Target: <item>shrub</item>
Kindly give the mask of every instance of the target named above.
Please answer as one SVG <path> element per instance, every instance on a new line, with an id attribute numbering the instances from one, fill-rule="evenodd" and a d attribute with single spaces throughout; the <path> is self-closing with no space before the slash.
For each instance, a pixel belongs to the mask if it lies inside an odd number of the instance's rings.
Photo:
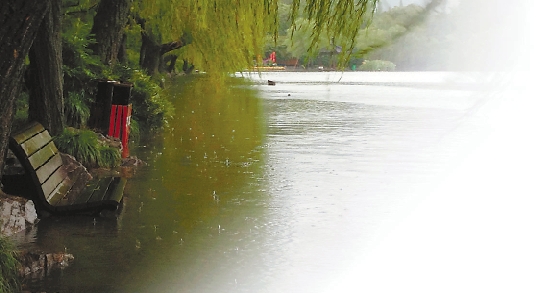
<path id="1" fill-rule="evenodd" d="M 129 137 L 131 140 L 132 141 L 139 141 L 140 137 L 140 129 L 138 120 L 134 119 L 134 117 L 131 117 L 130 122 L 130 130 Z"/>
<path id="2" fill-rule="evenodd" d="M 63 25 L 62 42 L 62 49 L 64 80 L 64 90 L 68 92 L 72 91 L 76 92 L 82 89 L 92 95 L 93 89 L 89 82 L 102 77 L 100 75 L 105 67 L 100 61 L 98 57 L 93 54 L 89 47 L 93 41 L 89 36 L 92 26 L 92 22 L 87 22 L 77 18 L 66 20 L 71 22 Z"/>
<path id="3" fill-rule="evenodd" d="M 162 128 L 173 115 L 173 105 L 167 98 L 163 90 L 158 83 L 152 80 L 149 76 L 142 72 L 136 70 L 132 76 L 131 81 L 134 85 L 132 93 L 133 107 L 133 116 L 139 122 L 139 129 L 148 131 Z"/>
<path id="4" fill-rule="evenodd" d="M 16 254 L 14 246 L 6 237 L 0 236 L 0 293 L 4 293 L 19 292 L 20 288 L 20 285 L 18 277 L 18 271 L 19 263 L 16 258 Z"/>
<path id="5" fill-rule="evenodd" d="M 27 92 L 23 90 L 22 92 L 21 90 L 20 96 L 15 100 L 14 111 L 15 111 L 13 119 L 12 129 L 18 129 L 22 127 L 27 123 L 28 113 L 28 101 L 29 97 Z"/>
<path id="6" fill-rule="evenodd" d="M 64 152 L 73 156 L 82 164 L 88 167 L 94 167 L 98 165 L 99 154 L 99 144 L 98 139 L 95 133 L 89 130 L 83 130 L 79 131 L 72 128 L 66 128 L 59 136 L 55 137 L 55 143 L 60 151 Z"/>
<path id="7" fill-rule="evenodd" d="M 96 95 L 96 81 L 103 79 L 132 82 L 134 86 L 132 93 L 133 115 L 140 123 L 142 131 L 147 131 L 162 128 L 173 114 L 173 107 L 164 94 L 160 85 L 160 81 L 152 78 L 137 68 L 139 59 L 134 56 L 125 63 L 117 63 L 112 66 L 103 64 L 100 60 L 89 48 L 96 41 L 91 33 L 92 27 L 92 21 L 88 21 L 79 17 L 66 17 L 62 35 L 63 43 L 63 56 L 64 90 L 67 94 L 65 98 L 66 102 L 65 109 L 68 125 L 79 128 L 84 126 L 88 118 L 89 106 Z M 142 32 L 138 29 L 129 29 L 128 33 L 134 36 L 139 36 Z"/>
<path id="8" fill-rule="evenodd" d="M 364 71 L 394 71 L 396 66 L 395 64 L 389 61 L 383 60 L 366 60 L 360 65 L 359 70 Z"/>
<path id="9" fill-rule="evenodd" d="M 107 167 L 111 168 L 119 166 L 121 161 L 120 149 L 101 144 L 95 132 L 88 130 L 78 130 L 71 128 L 67 128 L 58 136 L 54 138 L 55 143 L 60 151 L 72 155 L 82 164 L 87 167 Z"/>
<path id="10" fill-rule="evenodd" d="M 65 113 L 67 124 L 74 127 L 80 127 L 85 126 L 90 116 L 90 110 L 87 104 L 88 102 L 84 91 L 83 90 L 80 92 L 69 92 L 66 96 L 64 108 L 65 108 Z"/>
<path id="11" fill-rule="evenodd" d="M 119 166 L 121 162 L 121 154 L 119 150 L 119 149 L 107 146 L 103 146 L 99 148 L 99 152 L 98 165 L 100 167 L 109 168 L 113 168 Z"/>
<path id="12" fill-rule="evenodd" d="M 121 163 L 121 151 L 117 148 L 108 146 L 101 143 L 96 134 L 90 130 L 80 130 L 72 128 L 68 128 L 54 139 L 58 149 L 62 152 L 74 156 L 75 159 L 85 166 L 91 168 L 95 167 L 112 168 L 119 166 Z"/>

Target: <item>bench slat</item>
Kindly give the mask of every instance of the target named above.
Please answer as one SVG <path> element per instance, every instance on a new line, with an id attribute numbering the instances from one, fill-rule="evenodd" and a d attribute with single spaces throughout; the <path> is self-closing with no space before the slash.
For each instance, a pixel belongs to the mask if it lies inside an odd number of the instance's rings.
<path id="1" fill-rule="evenodd" d="M 36 174 L 40 183 L 43 184 L 56 169 L 63 165 L 62 157 L 61 157 L 60 153 L 58 153 L 52 157 L 46 164 L 40 167 L 36 170 Z"/>
<path id="2" fill-rule="evenodd" d="M 86 188 L 88 187 L 88 176 L 84 170 L 78 168 L 69 173 L 69 177 L 73 182 L 71 189 L 68 191 L 60 201 L 54 203 L 56 211 L 61 211 L 80 210 L 86 208 L 86 205 L 78 205 L 74 202 L 78 201 L 83 192 L 86 192 Z"/>
<path id="3" fill-rule="evenodd" d="M 86 204 L 92 196 L 95 191 L 99 190 L 99 186 L 100 181 L 98 178 L 94 178 L 88 182 L 87 183 L 85 188 L 78 197 L 74 200 L 73 205 L 86 205 Z"/>
<path id="4" fill-rule="evenodd" d="M 25 152 L 27 156 L 30 156 L 37 151 L 48 144 L 52 139 L 47 130 L 37 134 L 24 142 L 24 143 L 20 144 L 21 147 Z"/>
<path id="5" fill-rule="evenodd" d="M 112 201 L 119 203 L 121 202 L 123 196 L 124 190 L 126 183 L 126 178 L 116 177 L 109 188 L 112 190 L 107 200 Z"/>
<path id="6" fill-rule="evenodd" d="M 61 166 L 40 186 L 42 186 L 43 194 L 46 200 L 46 201 L 50 203 L 50 199 L 54 194 L 54 192 L 61 182 L 67 177 L 67 173 L 65 167 Z"/>
<path id="7" fill-rule="evenodd" d="M 88 203 L 97 202 L 102 201 L 105 197 L 105 196 L 109 189 L 110 185 L 114 178 L 115 177 L 108 177 L 106 178 L 101 178 L 99 183 L 98 185 L 98 189 L 94 191 L 94 192 L 87 202 Z"/>
<path id="8" fill-rule="evenodd" d="M 25 129 L 12 137 L 16 140 L 18 144 L 20 144 L 24 142 L 33 136 L 37 133 L 43 132 L 45 130 L 43 126 L 41 124 L 37 123 L 32 123 Z"/>
<path id="9" fill-rule="evenodd" d="M 55 145 L 53 141 L 52 141 L 47 145 L 43 147 L 43 148 L 36 152 L 28 158 L 29 161 L 34 170 L 38 169 L 39 167 L 43 165 L 48 161 L 54 156 L 58 154 L 58 150 Z"/>
<path id="10" fill-rule="evenodd" d="M 53 195 L 49 198 L 48 202 L 53 206 L 57 205 L 64 197 L 69 191 L 72 187 L 74 183 L 73 179 L 69 177 L 65 177 L 63 181 L 58 185 L 56 189 L 52 194 Z"/>

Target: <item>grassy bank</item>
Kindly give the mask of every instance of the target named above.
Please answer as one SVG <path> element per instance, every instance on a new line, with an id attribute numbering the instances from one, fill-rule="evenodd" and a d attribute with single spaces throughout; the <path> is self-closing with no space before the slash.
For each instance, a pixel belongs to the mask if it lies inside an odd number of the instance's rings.
<path id="1" fill-rule="evenodd" d="M 19 263 L 16 258 L 15 247 L 11 241 L 5 237 L 0 235 L 0 293 L 8 293 L 19 292 L 20 288 L 20 283 L 18 277 L 18 269 Z"/>

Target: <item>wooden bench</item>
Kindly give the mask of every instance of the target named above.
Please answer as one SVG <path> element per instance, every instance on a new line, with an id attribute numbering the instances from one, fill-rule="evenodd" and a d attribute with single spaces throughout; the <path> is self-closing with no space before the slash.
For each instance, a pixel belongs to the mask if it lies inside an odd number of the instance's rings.
<path id="1" fill-rule="evenodd" d="M 32 199 L 39 209 L 43 209 L 54 214 L 79 213 L 97 213 L 104 209 L 111 210 L 116 210 L 122 201 L 126 178 L 112 177 L 90 179 L 90 176 L 83 167 L 75 167 L 71 164 L 66 164 L 54 143 L 48 131 L 40 123 L 32 123 L 22 130 L 12 135 L 9 142 L 9 147 L 24 168 L 24 175 L 8 177 L 4 176 L 3 182 L 9 194 L 9 188 L 13 189 L 14 184 L 20 187 L 20 192 L 26 193 L 26 197 Z"/>

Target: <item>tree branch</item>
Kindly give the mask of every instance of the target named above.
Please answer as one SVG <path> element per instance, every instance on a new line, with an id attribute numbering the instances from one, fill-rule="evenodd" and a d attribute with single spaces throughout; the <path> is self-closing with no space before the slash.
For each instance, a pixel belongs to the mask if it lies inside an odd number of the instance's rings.
<path id="1" fill-rule="evenodd" d="M 160 47 L 160 55 L 163 55 L 167 53 L 176 49 L 178 49 L 191 43 L 192 39 L 189 33 L 184 33 L 180 40 L 175 41 L 163 44 Z"/>
<path id="2" fill-rule="evenodd" d="M 82 10 L 66 12 L 65 11 L 64 15 L 69 15 L 82 14 L 87 13 L 92 10 L 96 8 L 98 4 L 94 4 L 94 5 L 85 10 L 81 9 Z M 75 7 L 79 5 L 80 4 L 77 4 L 75 5 L 69 7 Z"/>

